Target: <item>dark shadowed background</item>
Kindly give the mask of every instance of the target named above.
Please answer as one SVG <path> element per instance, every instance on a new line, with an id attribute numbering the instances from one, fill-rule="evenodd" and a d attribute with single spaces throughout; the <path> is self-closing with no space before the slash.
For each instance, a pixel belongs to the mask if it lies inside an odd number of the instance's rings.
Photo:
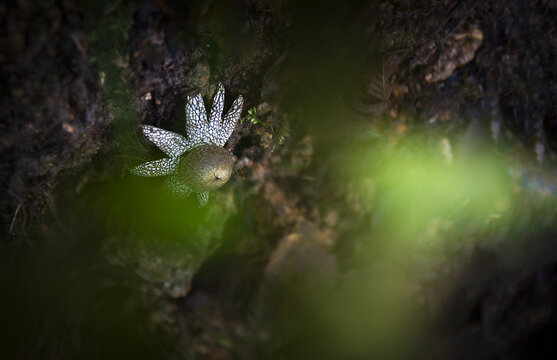
<path id="1" fill-rule="evenodd" d="M 0 359 L 354 359 L 548 359 L 556 356 L 557 306 L 557 1 L 295 1 L 291 0 L 95 1 L 13 0 L 0 5 Z M 241 94 L 244 98 L 243 116 L 225 147 L 236 159 L 234 176 L 223 188 L 211 193 L 207 207 L 199 207 L 194 195 L 182 201 L 169 196 L 161 185 L 163 179 L 133 177 L 128 169 L 165 155 L 143 137 L 138 125 L 149 124 L 185 135 L 185 97 L 200 92 L 208 109 L 219 82 L 226 88 L 225 109 Z"/>

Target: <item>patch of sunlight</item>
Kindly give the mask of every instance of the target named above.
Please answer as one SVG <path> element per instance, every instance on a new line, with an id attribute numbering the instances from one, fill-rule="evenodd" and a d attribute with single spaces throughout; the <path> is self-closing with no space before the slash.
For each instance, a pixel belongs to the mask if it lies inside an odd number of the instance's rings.
<path id="1" fill-rule="evenodd" d="M 400 144 L 395 147 L 383 146 L 372 146 L 368 149 L 358 148 L 359 154 L 347 166 L 349 177 L 348 181 L 356 184 L 360 202 L 367 203 L 372 210 L 372 220 L 371 229 L 375 235 L 389 239 L 390 246 L 436 245 L 443 239 L 448 242 L 446 232 L 461 233 L 465 230 L 483 230 L 492 224 L 503 219 L 511 212 L 513 203 L 512 180 L 505 165 L 501 160 L 489 155 L 461 158 L 457 156 L 449 162 L 445 161 L 442 154 L 435 145 L 424 141 L 411 144 Z"/>

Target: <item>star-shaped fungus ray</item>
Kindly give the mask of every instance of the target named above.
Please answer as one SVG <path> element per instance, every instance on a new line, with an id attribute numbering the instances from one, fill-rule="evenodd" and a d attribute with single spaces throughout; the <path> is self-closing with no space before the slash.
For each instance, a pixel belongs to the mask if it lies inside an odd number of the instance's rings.
<path id="1" fill-rule="evenodd" d="M 156 145 L 160 149 L 172 158 L 178 157 L 191 148 L 191 143 L 183 136 L 173 132 L 149 125 L 144 125 L 142 128 L 143 133 L 147 139 Z"/>
<path id="2" fill-rule="evenodd" d="M 222 84 L 219 82 L 217 91 L 213 99 L 213 105 L 211 109 L 211 114 L 209 119 L 209 123 L 217 125 L 220 123 L 222 115 L 224 108 L 224 100 L 225 90 Z"/>
<path id="3" fill-rule="evenodd" d="M 201 94 L 198 94 L 192 97 L 188 96 L 185 111 L 186 109 L 186 129 L 188 138 L 191 143 L 195 145 L 203 143 L 203 140 L 207 131 L 207 116 L 204 103 Z"/>
<path id="4" fill-rule="evenodd" d="M 176 174 L 172 174 L 166 179 L 164 183 L 164 187 L 175 197 L 182 200 L 189 196 L 192 190 L 180 180 Z"/>
<path id="5" fill-rule="evenodd" d="M 209 192 L 202 192 L 197 194 L 198 201 L 201 207 L 203 207 L 207 204 L 209 197 Z"/>
<path id="6" fill-rule="evenodd" d="M 240 118 L 243 105 L 243 97 L 239 96 L 234 102 L 230 110 L 224 117 L 222 121 L 221 130 L 221 135 L 217 144 L 218 145 L 223 146 L 228 140 L 232 134 L 238 121 Z"/>
<path id="7" fill-rule="evenodd" d="M 213 100 L 213 104 L 211 109 L 211 113 L 209 119 L 207 137 L 205 140 L 220 146 L 225 145 L 219 143 L 220 138 L 223 137 L 221 128 L 222 122 L 222 115 L 224 108 L 224 87 L 219 82 L 218 88 Z"/>
<path id="8" fill-rule="evenodd" d="M 151 161 L 145 163 L 137 166 L 130 170 L 131 173 L 136 175 L 143 176 L 151 177 L 156 176 L 161 176 L 170 174 L 176 171 L 177 161 L 178 163 L 178 158 L 164 158 L 159 160 Z"/>

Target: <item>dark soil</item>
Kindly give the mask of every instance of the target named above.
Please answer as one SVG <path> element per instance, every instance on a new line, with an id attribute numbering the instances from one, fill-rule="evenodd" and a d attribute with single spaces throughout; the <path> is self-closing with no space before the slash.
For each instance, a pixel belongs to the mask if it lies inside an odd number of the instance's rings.
<path id="1" fill-rule="evenodd" d="M 12 1 L 0 5 L 0 337 L 0 358 L 293 359 L 445 358 L 450 359 L 555 359 L 554 335 L 557 331 L 557 101 L 557 1 L 327 1 L 247 0 L 243 1 L 78 1 Z M 148 124 L 184 134 L 186 96 L 200 91 L 208 108 L 219 81 L 226 89 L 225 108 L 240 95 L 245 98 L 243 116 L 225 147 L 237 158 L 234 177 L 226 186 L 211 194 L 208 206 L 199 209 L 194 196 L 182 201 L 168 197 L 157 178 L 134 178 L 127 170 L 141 162 L 161 158 L 163 154 L 142 137 L 139 124 Z M 455 175 L 448 180 L 414 181 L 421 173 Z"/>

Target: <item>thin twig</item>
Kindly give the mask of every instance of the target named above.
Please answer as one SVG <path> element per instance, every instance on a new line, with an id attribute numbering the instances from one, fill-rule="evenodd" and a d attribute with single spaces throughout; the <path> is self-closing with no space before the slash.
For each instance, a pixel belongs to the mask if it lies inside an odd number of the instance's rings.
<path id="1" fill-rule="evenodd" d="M 13 228 L 15 224 L 15 220 L 16 220 L 18 214 L 21 207 L 21 203 L 19 203 L 16 209 L 10 226 L 8 234 L 12 234 Z"/>

